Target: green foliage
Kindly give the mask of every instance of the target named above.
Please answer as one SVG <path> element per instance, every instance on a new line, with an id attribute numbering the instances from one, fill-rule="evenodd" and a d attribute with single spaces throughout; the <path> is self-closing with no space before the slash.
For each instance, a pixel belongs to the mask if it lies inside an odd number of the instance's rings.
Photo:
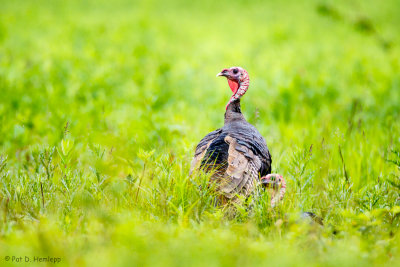
<path id="1" fill-rule="evenodd" d="M 289 265 L 338 266 L 399 264 L 400 166 L 400 89 L 399 6 L 396 0 L 381 3 L 370 1 L 204 1 L 191 3 L 183 1 L 2 1 L 0 15 L 0 263 L 5 264 L 5 256 L 60 256 L 64 265 L 229 266 Z M 204 173 L 188 174 L 195 145 L 206 134 L 222 125 L 224 109 L 230 92 L 225 81 L 214 76 L 223 68 L 237 65 L 246 68 L 250 75 L 250 89 L 242 101 L 244 114 L 266 138 L 273 158 L 273 171 L 283 175 L 287 182 L 287 193 L 283 202 L 273 209 L 269 206 L 270 196 L 261 190 L 243 204 L 225 208 L 218 207 L 215 186 Z M 310 211 L 323 218 L 324 227 L 301 218 L 301 211 Z"/>

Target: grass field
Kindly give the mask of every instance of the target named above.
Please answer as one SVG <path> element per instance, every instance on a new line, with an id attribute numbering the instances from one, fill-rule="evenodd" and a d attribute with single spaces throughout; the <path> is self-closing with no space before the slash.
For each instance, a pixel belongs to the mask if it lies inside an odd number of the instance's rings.
<path id="1" fill-rule="evenodd" d="M 190 3 L 186 1 L 12 1 L 0 0 L 0 265 L 22 266 L 28 256 L 31 264 L 42 266 L 49 263 L 38 261 L 59 258 L 57 265 L 140 266 L 347 266 L 400 265 L 400 28 L 400 1 L 216 1 L 206 0 Z M 250 88 L 242 100 L 242 109 L 249 122 L 256 126 L 266 139 L 273 158 L 273 172 L 282 173 L 288 184 L 285 199 L 276 209 L 269 208 L 268 193 L 262 194 L 252 209 L 238 206 L 235 218 L 228 218 L 223 210 L 215 206 L 213 192 L 207 189 L 207 175 L 187 176 L 196 143 L 207 133 L 222 126 L 225 107 L 231 93 L 225 80 L 214 76 L 222 69 L 231 66 L 243 66 L 250 74 Z M 324 219 L 324 228 L 300 219 L 301 211 L 312 211 Z"/>

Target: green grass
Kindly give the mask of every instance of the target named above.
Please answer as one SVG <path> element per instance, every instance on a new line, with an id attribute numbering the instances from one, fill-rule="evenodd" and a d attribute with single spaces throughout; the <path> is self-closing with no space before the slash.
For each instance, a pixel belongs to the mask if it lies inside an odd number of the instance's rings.
<path id="1" fill-rule="evenodd" d="M 400 27 L 400 6 L 398 1 L 253 1 L 201 1 L 194 3 L 176 0 L 162 3 L 154 1 L 18 1 L 1 1 L 0 19 L 0 264 L 22 265 L 5 259 L 6 256 L 61 257 L 61 265 L 231 266 L 287 265 L 340 266 L 400 265 L 400 219 Z M 285 199 L 276 209 L 270 209 L 267 193 L 255 200 L 252 208 L 239 207 L 233 219 L 214 204 L 214 192 L 207 188 L 207 175 L 188 176 L 190 162 L 196 144 L 206 134 L 222 125 L 225 105 L 231 94 L 225 80 L 214 77 L 220 70 L 231 66 L 241 66 L 249 71 L 250 87 L 242 102 L 242 109 L 246 117 L 267 140 L 273 159 L 273 172 L 282 173 L 288 184 Z M 325 227 L 310 224 L 299 219 L 301 211 L 312 211 L 324 219 Z"/>

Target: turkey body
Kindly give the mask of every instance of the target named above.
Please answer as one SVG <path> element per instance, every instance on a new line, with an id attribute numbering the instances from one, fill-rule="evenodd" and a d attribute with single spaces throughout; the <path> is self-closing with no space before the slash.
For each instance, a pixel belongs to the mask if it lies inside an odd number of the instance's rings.
<path id="1" fill-rule="evenodd" d="M 272 160 L 265 140 L 254 126 L 247 122 L 240 110 L 240 101 L 239 99 L 229 104 L 225 116 L 224 126 L 206 135 L 197 145 L 191 167 L 191 173 L 198 168 L 202 169 L 207 172 L 213 172 L 211 180 L 216 181 L 219 190 L 226 199 L 235 199 L 237 195 L 247 197 L 252 193 L 259 182 L 259 178 L 271 173 L 271 166 Z"/>

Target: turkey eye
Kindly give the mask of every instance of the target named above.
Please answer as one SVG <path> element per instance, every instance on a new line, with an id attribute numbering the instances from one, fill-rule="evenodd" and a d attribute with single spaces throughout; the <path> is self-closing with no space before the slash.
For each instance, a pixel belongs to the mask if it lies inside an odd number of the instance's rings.
<path id="1" fill-rule="evenodd" d="M 238 73 L 238 69 L 233 69 L 233 73 L 236 74 Z"/>

